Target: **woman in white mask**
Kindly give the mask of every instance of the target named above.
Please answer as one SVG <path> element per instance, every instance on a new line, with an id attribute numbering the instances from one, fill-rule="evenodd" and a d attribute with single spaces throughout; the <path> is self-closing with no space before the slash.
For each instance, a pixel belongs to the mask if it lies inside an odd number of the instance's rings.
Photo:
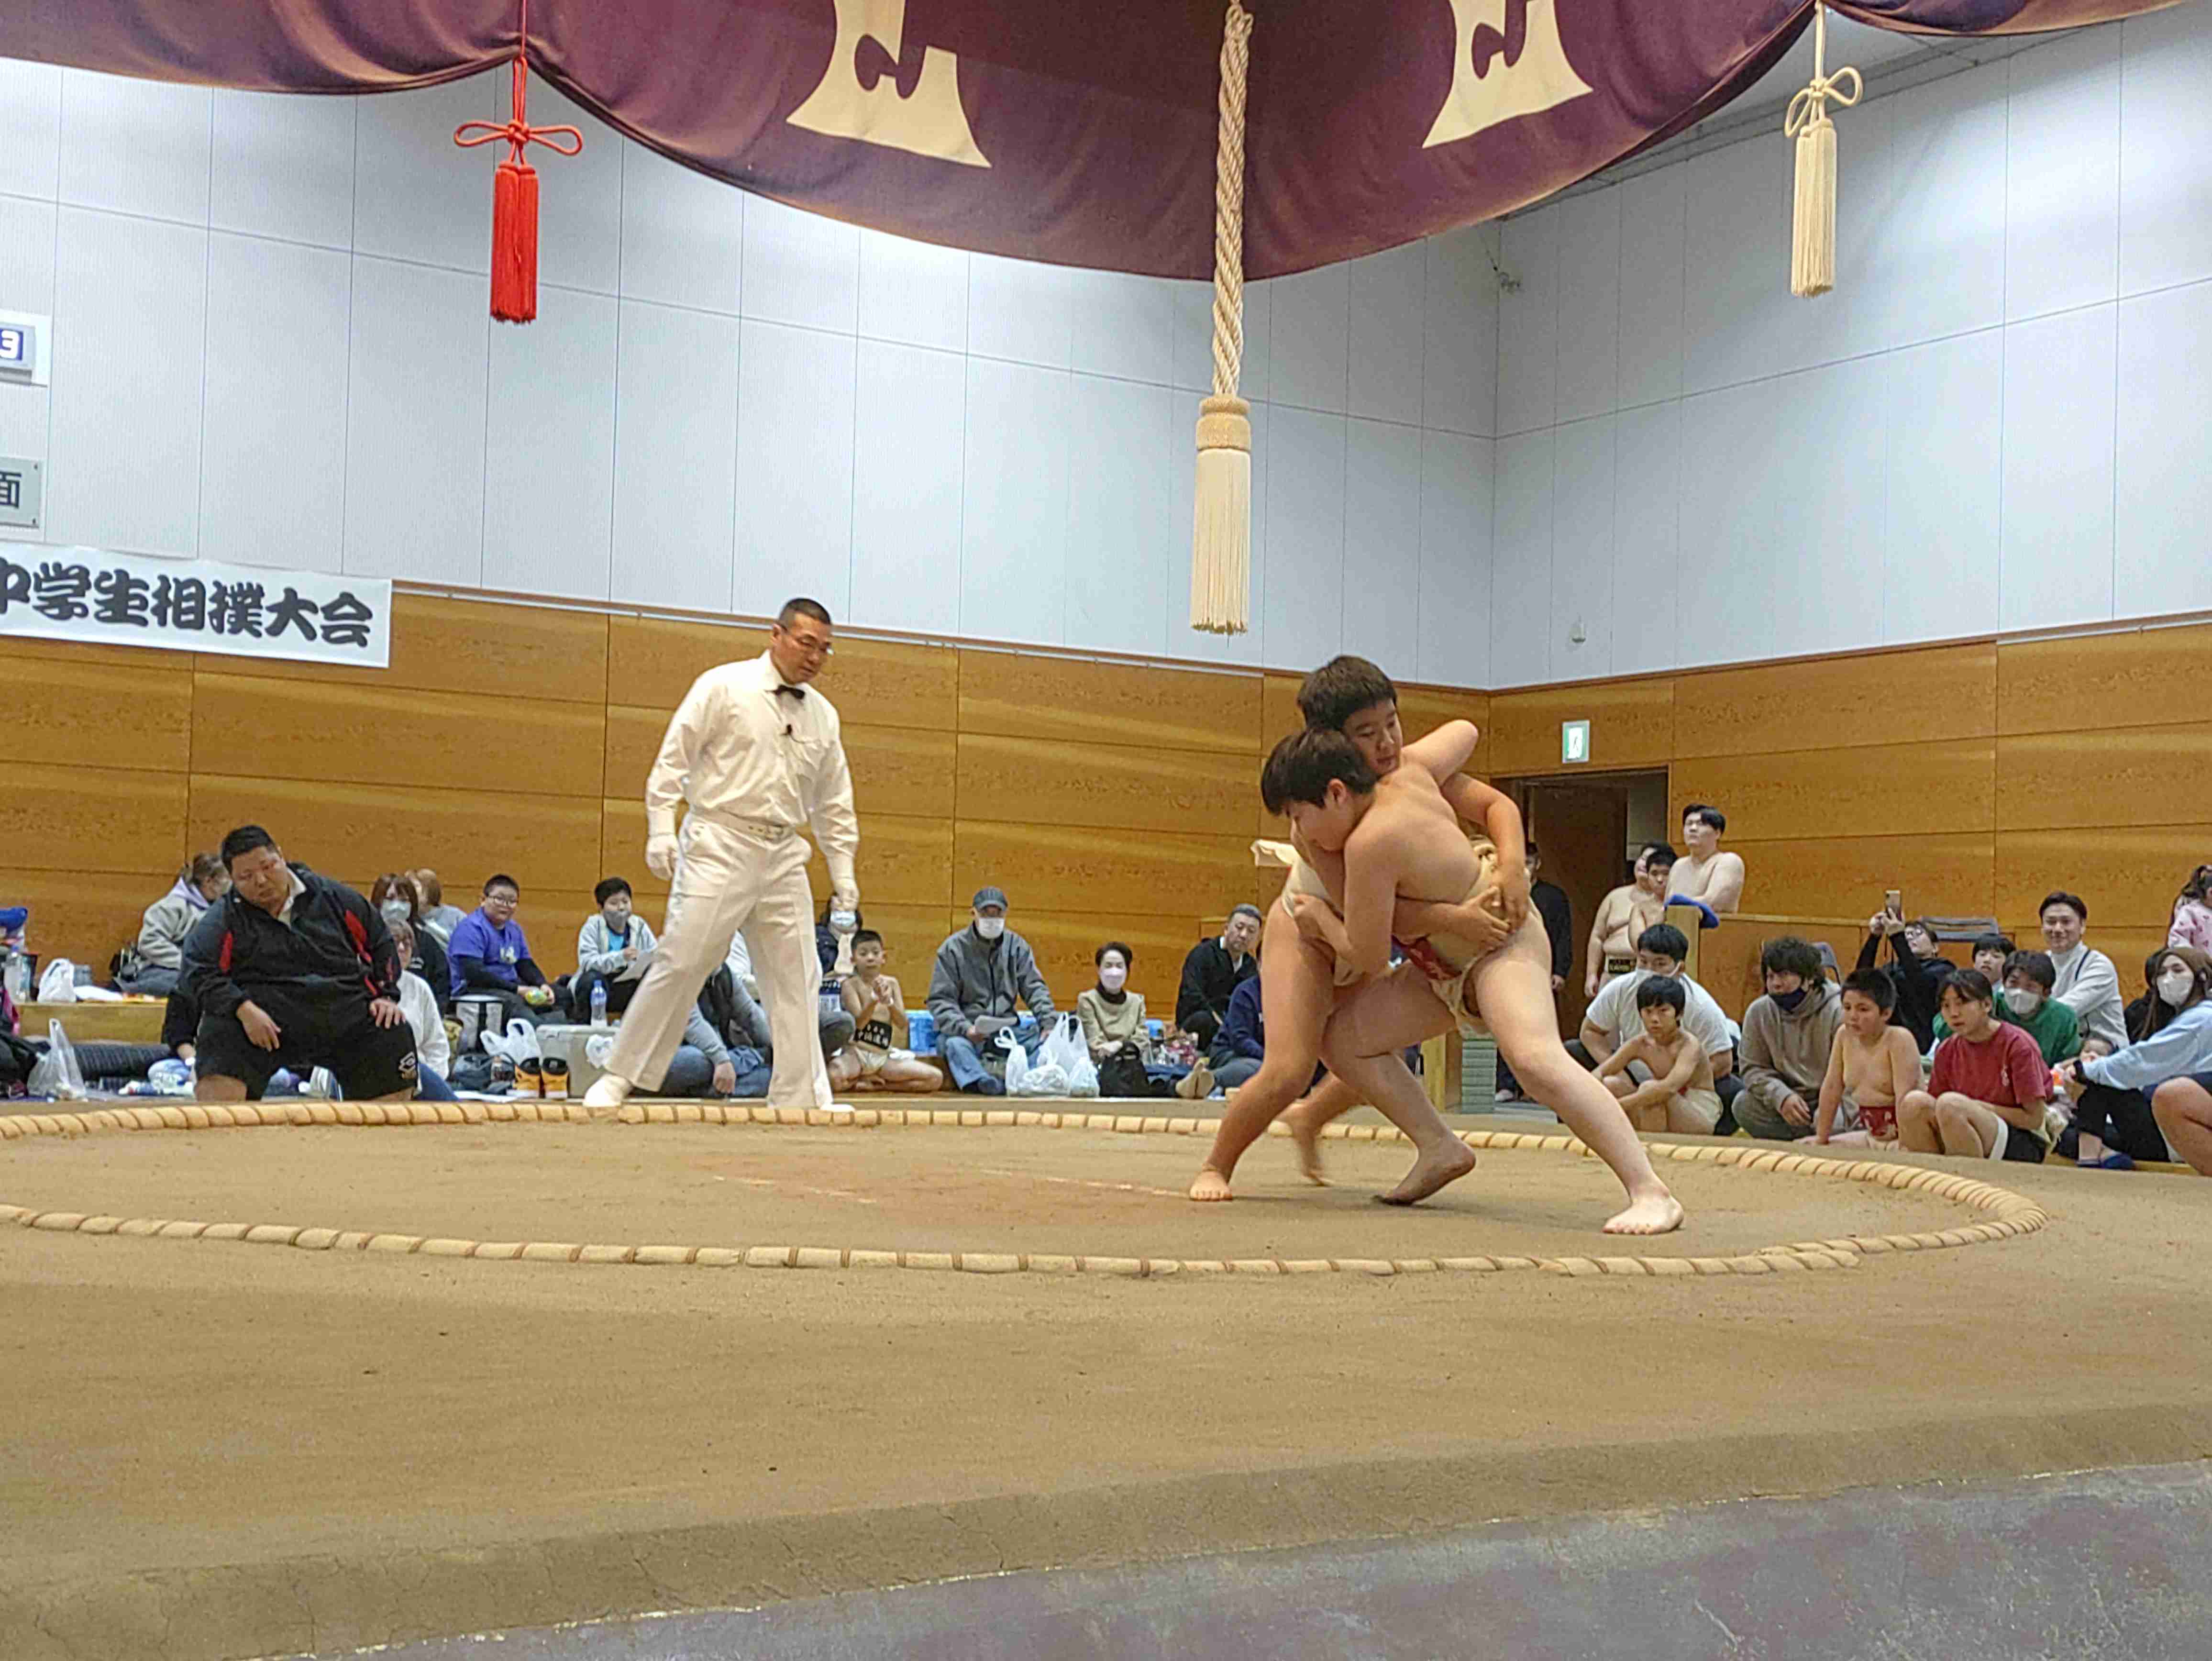
<path id="1" fill-rule="evenodd" d="M 2212 958 L 2193 948 L 2168 948 L 2153 955 L 2146 965 L 2149 990 L 2128 1044 L 2109 1055 L 2085 1056 L 2054 1069 L 2054 1079 L 2074 1101 L 2074 1123 L 2057 1141 L 2057 1152 L 2071 1155 L 2085 1168 L 2129 1170 L 2137 1159 L 2166 1160 L 2172 1157 L 2153 1111 L 2150 1095 L 2163 1082 L 2212 1069 Z"/>
<path id="2" fill-rule="evenodd" d="M 420 891 L 413 876 L 400 873 L 387 873 L 377 878 L 370 891 L 370 901 L 389 927 L 396 922 L 408 922 L 415 934 L 413 970 L 426 984 L 441 1013 L 450 1013 L 453 998 L 448 956 L 436 933 L 424 922 Z"/>
<path id="3" fill-rule="evenodd" d="M 1097 973 L 1097 985 L 1078 995 L 1077 1011 L 1093 1061 L 1100 1068 L 1100 1095 L 1119 1097 L 1163 1097 L 1175 1094 L 1172 1081 L 1152 1079 L 1145 1069 L 1152 1049 L 1144 995 L 1127 989 L 1127 977 L 1134 958 L 1131 948 L 1121 941 L 1108 941 L 1093 954 Z"/>

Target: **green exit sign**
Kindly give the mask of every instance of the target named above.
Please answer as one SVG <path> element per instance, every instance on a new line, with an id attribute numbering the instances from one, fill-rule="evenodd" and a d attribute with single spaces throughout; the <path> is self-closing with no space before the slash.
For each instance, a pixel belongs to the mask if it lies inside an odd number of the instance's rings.
<path id="1" fill-rule="evenodd" d="M 1590 722 L 1587 719 L 1561 722 L 1561 759 L 1564 765 L 1586 764 L 1590 758 Z"/>

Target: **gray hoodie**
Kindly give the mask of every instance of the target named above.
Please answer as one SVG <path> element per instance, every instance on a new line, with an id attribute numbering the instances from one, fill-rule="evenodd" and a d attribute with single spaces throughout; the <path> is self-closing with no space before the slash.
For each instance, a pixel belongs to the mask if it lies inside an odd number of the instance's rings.
<path id="1" fill-rule="evenodd" d="M 940 1036 L 963 1036 L 970 1024 L 981 1024 L 992 1029 L 1015 1025 L 1017 997 L 1042 1023 L 1055 1013 L 1049 989 L 1036 965 L 1032 949 L 1022 937 L 1009 929 L 995 942 L 986 942 L 971 925 L 947 938 L 938 949 L 926 1003 Z"/>
<path id="2" fill-rule="evenodd" d="M 170 891 L 146 910 L 134 949 L 143 966 L 175 970 L 181 969 L 183 940 L 206 913 L 210 904 L 186 877 L 179 877 Z"/>
<path id="3" fill-rule="evenodd" d="M 1778 1115 L 1784 1098 L 1794 1093 L 1809 1107 L 1816 1103 L 1841 1019 L 1841 993 L 1823 977 L 1794 1011 L 1784 1012 L 1769 995 L 1755 999 L 1745 1013 L 1738 1059 L 1746 1089 L 1764 1105 Z"/>

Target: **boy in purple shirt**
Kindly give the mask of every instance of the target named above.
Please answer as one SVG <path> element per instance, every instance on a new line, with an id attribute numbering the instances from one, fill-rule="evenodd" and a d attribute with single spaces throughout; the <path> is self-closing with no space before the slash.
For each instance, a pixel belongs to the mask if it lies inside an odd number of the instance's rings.
<path id="1" fill-rule="evenodd" d="M 455 926 L 448 946 L 452 987 L 454 995 L 496 997 L 503 1006 L 505 1019 L 520 1019 L 533 1025 L 555 1014 L 555 991 L 531 956 L 524 930 L 513 920 L 519 900 L 519 885 L 512 876 L 496 873 L 483 884 L 481 905 Z"/>

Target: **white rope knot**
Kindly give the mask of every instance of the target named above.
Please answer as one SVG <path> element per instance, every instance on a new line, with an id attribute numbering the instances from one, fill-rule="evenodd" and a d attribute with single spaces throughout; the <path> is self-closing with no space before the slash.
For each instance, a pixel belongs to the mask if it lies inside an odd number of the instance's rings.
<path id="1" fill-rule="evenodd" d="M 1831 101 L 1845 109 L 1858 103 L 1863 93 L 1863 79 L 1857 68 L 1847 65 L 1831 76 L 1816 74 L 1811 82 L 1793 95 L 1785 115 L 1784 136 L 1794 138 L 1809 125 L 1827 119 L 1826 105 Z M 1842 89 L 1847 76 L 1850 88 L 1847 93 Z"/>
<path id="2" fill-rule="evenodd" d="M 1836 218 L 1837 136 L 1827 106 L 1847 108 L 1859 101 L 1864 89 L 1860 72 L 1854 67 L 1842 68 L 1831 76 L 1826 70 L 1826 4 L 1815 0 L 1814 70 L 1811 82 L 1791 98 L 1785 114 L 1784 132 L 1796 144 L 1796 187 L 1793 210 L 1790 288 L 1796 297 L 1814 297 L 1834 286 Z"/>

